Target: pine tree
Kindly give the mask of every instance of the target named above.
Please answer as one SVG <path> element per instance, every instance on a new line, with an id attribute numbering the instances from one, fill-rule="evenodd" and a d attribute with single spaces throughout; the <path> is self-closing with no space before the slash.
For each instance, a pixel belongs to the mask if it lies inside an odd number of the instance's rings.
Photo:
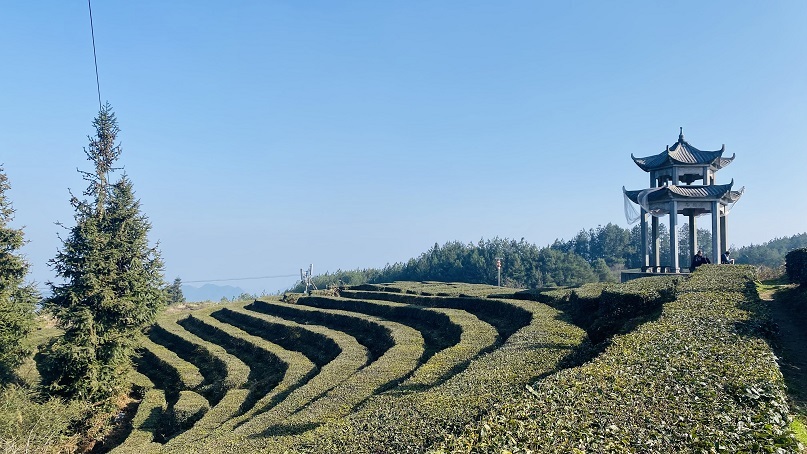
<path id="1" fill-rule="evenodd" d="M 70 229 L 62 248 L 50 263 L 64 284 L 49 283 L 53 295 L 46 300 L 46 307 L 54 313 L 65 334 L 50 343 L 44 353 L 40 368 L 43 378 L 54 392 L 65 396 L 106 403 L 124 390 L 126 374 L 131 368 L 137 334 L 152 322 L 159 307 L 165 304 L 161 259 L 157 248 L 149 246 L 147 236 L 151 226 L 135 198 L 131 181 L 125 175 L 114 184 L 109 184 L 109 172 L 117 170 L 112 166 L 120 154 L 120 146 L 114 143 L 119 129 L 110 105 L 106 103 L 93 123 L 96 133 L 85 153 L 95 166 L 95 172 L 81 172 L 91 185 L 84 193 L 90 200 L 70 199 L 75 211 L 76 225 Z"/>
<path id="2" fill-rule="evenodd" d="M 172 284 L 168 286 L 166 290 L 167 294 L 168 303 L 173 304 L 182 303 L 186 301 L 184 295 L 182 291 L 182 283 L 181 279 L 177 277 Z"/>
<path id="3" fill-rule="evenodd" d="M 23 283 L 30 265 L 17 253 L 24 243 L 23 231 L 19 229 L 12 229 L 7 226 L 13 219 L 14 211 L 10 202 L 5 195 L 10 186 L 2 167 L 0 167 L 0 383 L 8 382 L 14 375 L 14 371 L 30 352 L 24 347 L 23 340 L 34 327 L 35 305 L 39 297 L 33 285 Z"/>

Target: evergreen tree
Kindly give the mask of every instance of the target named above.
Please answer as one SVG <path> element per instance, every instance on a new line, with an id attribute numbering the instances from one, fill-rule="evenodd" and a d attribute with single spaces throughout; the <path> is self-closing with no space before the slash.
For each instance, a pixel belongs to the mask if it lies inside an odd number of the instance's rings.
<path id="1" fill-rule="evenodd" d="M 157 248 L 148 246 L 149 221 L 140 211 L 139 201 L 135 199 L 132 184 L 125 174 L 116 184 L 110 184 L 108 179 L 114 163 L 120 154 L 120 148 L 115 142 L 119 127 L 110 106 L 106 103 L 93 123 L 96 133 L 85 152 L 95 166 L 95 172 L 81 172 L 91 184 L 84 194 L 90 200 L 80 200 L 73 195 L 71 202 L 75 210 L 75 225 L 63 241 L 63 247 L 50 263 L 64 284 L 49 283 L 52 293 L 45 306 L 56 316 L 64 335 L 51 341 L 43 353 L 40 370 L 45 381 L 55 393 L 70 397 L 77 397 L 96 403 L 110 403 L 112 398 L 124 391 L 126 374 L 131 368 L 137 334 L 152 322 L 158 308 L 165 303 L 161 260 Z"/>
<path id="2" fill-rule="evenodd" d="M 182 303 L 186 301 L 186 300 L 182 291 L 182 283 L 181 279 L 177 276 L 172 284 L 168 286 L 166 290 L 167 296 L 167 300 L 168 304 L 173 304 Z"/>
<path id="3" fill-rule="evenodd" d="M 12 229 L 7 226 L 13 219 L 14 211 L 10 202 L 5 195 L 10 186 L 2 167 L 0 167 L 0 383 L 8 382 L 14 375 L 14 371 L 29 353 L 22 341 L 34 327 L 34 310 L 38 295 L 33 285 L 23 283 L 29 266 L 17 251 L 25 244 L 22 229 Z"/>

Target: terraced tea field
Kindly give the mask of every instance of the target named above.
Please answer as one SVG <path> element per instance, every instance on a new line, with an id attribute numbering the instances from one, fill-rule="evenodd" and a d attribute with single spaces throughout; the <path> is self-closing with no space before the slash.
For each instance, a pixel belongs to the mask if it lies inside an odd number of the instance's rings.
<path id="1" fill-rule="evenodd" d="M 208 305 L 194 310 L 166 311 L 148 333 L 133 381 L 143 396 L 124 441 L 112 450 L 119 453 L 264 453 L 655 452 L 797 452 L 801 448 L 793 434 L 782 374 L 766 337 L 772 330 L 766 307 L 755 292 L 753 267 L 705 265 L 690 277 L 652 277 L 615 285 L 589 284 L 577 289 L 523 292 L 479 285 L 404 282 L 350 287 L 331 294 Z"/>
<path id="2" fill-rule="evenodd" d="M 342 291 L 340 296 L 317 295 L 300 298 L 289 304 L 278 299 L 211 305 L 196 310 L 168 311 L 149 332 L 138 365 L 137 383 L 143 395 L 128 438 L 112 452 L 357 452 L 422 452 L 451 433 L 457 433 L 498 403 L 521 394 L 526 385 L 563 367 L 588 347 L 585 332 L 565 321 L 557 310 L 537 302 L 512 299 L 512 293 L 487 298 L 502 288 L 438 283 L 399 283 L 380 286 L 362 286 Z"/>

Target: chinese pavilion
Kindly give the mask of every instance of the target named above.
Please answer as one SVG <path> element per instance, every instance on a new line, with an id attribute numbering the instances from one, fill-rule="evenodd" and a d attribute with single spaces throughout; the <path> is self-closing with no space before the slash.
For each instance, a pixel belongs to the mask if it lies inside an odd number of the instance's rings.
<path id="1" fill-rule="evenodd" d="M 631 157 L 639 167 L 650 175 L 650 188 L 642 190 L 623 190 L 626 200 L 640 206 L 638 217 L 641 222 L 641 236 L 643 263 L 642 272 L 680 272 L 677 224 L 677 214 L 688 216 L 690 258 L 698 251 L 696 217 L 711 213 L 712 261 L 717 262 L 727 246 L 727 216 L 732 206 L 742 195 L 744 188 L 737 191 L 732 190 L 733 180 L 727 184 L 716 184 L 717 171 L 729 165 L 736 156 L 724 157 L 725 145 L 716 151 L 705 151 L 695 148 L 686 141 L 681 127 L 678 141 L 660 154 L 641 158 Z M 663 216 L 669 216 L 670 248 L 671 253 L 670 263 L 664 266 L 660 262 L 659 218 Z M 651 225 L 648 233 L 648 217 Z M 649 247 L 651 237 L 653 248 Z"/>

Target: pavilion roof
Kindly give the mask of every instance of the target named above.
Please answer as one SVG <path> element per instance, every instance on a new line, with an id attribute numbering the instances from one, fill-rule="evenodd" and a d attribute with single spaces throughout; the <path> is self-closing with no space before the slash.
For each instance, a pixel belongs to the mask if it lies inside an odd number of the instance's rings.
<path id="1" fill-rule="evenodd" d="M 677 186 L 673 185 L 643 190 L 634 190 L 628 191 L 623 188 L 623 191 L 632 202 L 639 204 L 639 196 L 641 192 L 646 191 L 648 203 L 661 202 L 673 200 L 691 200 L 693 199 L 720 200 L 726 203 L 736 202 L 743 193 L 740 191 L 732 191 L 732 187 L 734 183 L 732 179 L 731 183 L 720 185 L 695 185 Z"/>
<path id="2" fill-rule="evenodd" d="M 717 169 L 723 168 L 731 163 L 735 159 L 735 154 L 728 158 L 721 157 L 725 150 L 725 144 L 720 150 L 710 151 L 699 150 L 684 140 L 683 132 L 680 132 L 678 141 L 671 146 L 667 146 L 665 151 L 659 154 L 651 156 L 639 158 L 635 157 L 631 154 L 632 160 L 643 170 L 647 172 L 677 165 L 710 165 Z"/>

